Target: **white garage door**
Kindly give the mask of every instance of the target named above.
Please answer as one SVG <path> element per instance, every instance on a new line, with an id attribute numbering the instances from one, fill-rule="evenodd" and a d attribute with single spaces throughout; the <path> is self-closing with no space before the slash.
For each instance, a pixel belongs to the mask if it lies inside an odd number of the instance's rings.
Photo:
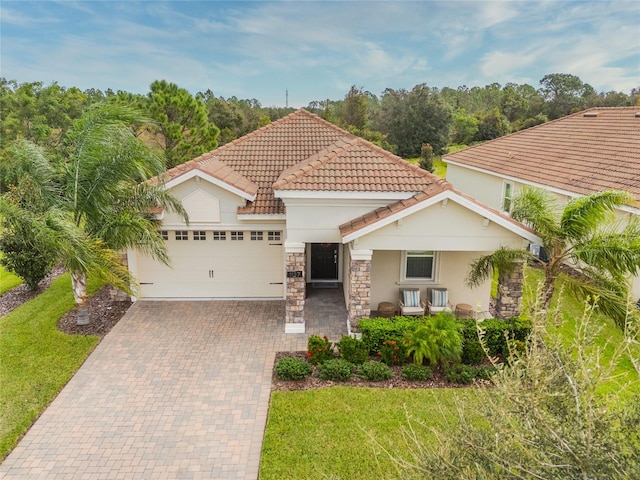
<path id="1" fill-rule="evenodd" d="M 142 255 L 138 256 L 138 279 L 141 285 L 140 298 L 262 298 L 283 296 L 283 248 L 281 240 L 281 232 L 259 231 L 169 231 L 164 233 L 171 261 L 171 268 Z"/>

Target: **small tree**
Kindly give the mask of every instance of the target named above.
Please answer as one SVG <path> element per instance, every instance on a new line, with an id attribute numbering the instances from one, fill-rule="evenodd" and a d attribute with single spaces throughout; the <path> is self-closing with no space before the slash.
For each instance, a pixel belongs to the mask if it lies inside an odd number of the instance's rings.
<path id="1" fill-rule="evenodd" d="M 421 168 L 428 171 L 432 173 L 434 170 L 433 163 L 433 159 L 434 155 L 432 146 L 428 143 L 424 143 L 421 148 L 420 163 Z"/>

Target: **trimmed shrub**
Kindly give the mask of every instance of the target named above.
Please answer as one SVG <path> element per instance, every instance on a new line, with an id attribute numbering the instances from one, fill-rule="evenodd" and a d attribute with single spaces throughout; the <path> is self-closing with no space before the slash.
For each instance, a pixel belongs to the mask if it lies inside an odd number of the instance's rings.
<path id="1" fill-rule="evenodd" d="M 369 352 L 367 346 L 363 341 L 350 336 L 344 335 L 336 345 L 339 351 L 340 357 L 351 363 L 358 364 L 362 364 L 367 360 Z"/>
<path id="2" fill-rule="evenodd" d="M 387 365 L 400 365 L 405 363 L 406 353 L 405 340 L 400 338 L 388 339 L 383 341 L 379 351 L 377 352 L 383 362 Z"/>
<path id="3" fill-rule="evenodd" d="M 456 364 L 445 368 L 445 377 L 449 382 L 463 384 L 468 384 L 472 383 L 476 376 L 476 369 L 468 365 L 460 364 Z"/>
<path id="4" fill-rule="evenodd" d="M 333 354 L 332 345 L 327 336 L 321 337 L 317 335 L 313 335 L 308 338 L 308 344 L 307 359 L 313 364 L 321 364 L 326 361 L 333 358 Z"/>
<path id="5" fill-rule="evenodd" d="M 408 380 L 415 381 L 424 381 L 428 380 L 432 377 L 433 373 L 432 369 L 427 366 L 418 365 L 414 364 L 409 364 L 404 366 L 402 370 L 402 376 Z"/>
<path id="6" fill-rule="evenodd" d="M 382 381 L 391 378 L 394 374 L 386 364 L 376 361 L 369 361 L 364 363 L 359 367 L 358 371 L 361 376 L 365 379 L 371 381 Z"/>
<path id="7" fill-rule="evenodd" d="M 275 369 L 277 377 L 282 380 L 289 381 L 306 379 L 312 373 L 312 366 L 304 360 L 292 357 L 286 357 L 279 360 L 276 364 Z"/>
<path id="8" fill-rule="evenodd" d="M 515 317 L 509 320 L 495 319 L 485 319 L 478 323 L 484 333 L 483 340 L 487 348 L 489 355 L 502 355 L 506 348 L 508 338 L 526 342 L 531 332 L 531 321 Z M 478 340 L 478 333 L 475 321 L 467 319 L 459 319 L 460 326 L 460 331 L 465 340 Z"/>
<path id="9" fill-rule="evenodd" d="M 336 381 L 345 381 L 352 377 L 354 365 L 343 359 L 331 359 L 325 361 L 320 366 L 320 371 L 319 375 L 321 379 Z"/>
<path id="10" fill-rule="evenodd" d="M 370 354 L 375 354 L 379 352 L 384 341 L 403 337 L 405 333 L 413 330 L 424 321 L 424 317 L 411 317 L 398 316 L 390 318 L 385 318 L 363 319 L 359 320 L 359 327 L 362 333 L 362 339 L 369 350 Z"/>
<path id="11" fill-rule="evenodd" d="M 469 365 L 475 365 L 481 363 L 485 359 L 486 355 L 479 340 L 477 339 L 465 339 L 463 343 L 463 348 L 461 358 L 462 363 Z"/>

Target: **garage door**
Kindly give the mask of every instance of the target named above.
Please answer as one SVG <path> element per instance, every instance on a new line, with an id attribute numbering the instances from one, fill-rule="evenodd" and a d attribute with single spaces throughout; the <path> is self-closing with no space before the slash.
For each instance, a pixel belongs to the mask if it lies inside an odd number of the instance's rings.
<path id="1" fill-rule="evenodd" d="M 168 231 L 163 232 L 171 260 L 171 268 L 142 255 L 138 256 L 138 279 L 141 285 L 141 298 L 254 298 L 283 297 L 283 248 L 281 240 L 281 232 L 265 231 Z"/>

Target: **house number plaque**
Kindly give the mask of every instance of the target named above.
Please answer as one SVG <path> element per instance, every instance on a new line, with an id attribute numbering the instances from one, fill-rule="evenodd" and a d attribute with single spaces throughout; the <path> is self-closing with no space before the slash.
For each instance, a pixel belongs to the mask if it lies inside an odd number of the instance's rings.
<path id="1" fill-rule="evenodd" d="M 302 278 L 302 271 L 288 271 L 287 274 L 287 278 Z"/>

